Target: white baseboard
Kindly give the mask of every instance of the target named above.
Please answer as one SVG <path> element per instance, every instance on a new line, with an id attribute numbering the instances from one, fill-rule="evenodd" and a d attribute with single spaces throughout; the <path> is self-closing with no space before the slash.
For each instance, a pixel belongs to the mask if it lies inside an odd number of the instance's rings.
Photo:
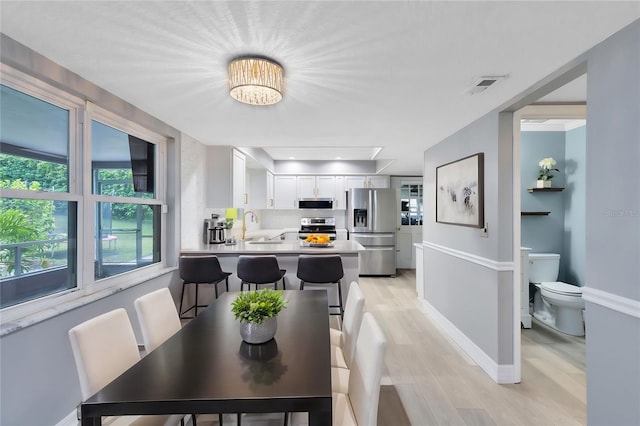
<path id="1" fill-rule="evenodd" d="M 516 383 L 514 366 L 512 364 L 504 365 L 499 365 L 494 361 L 472 341 L 427 301 L 421 300 L 426 313 L 443 331 L 446 335 L 462 348 L 463 351 L 498 384 L 509 384 Z"/>

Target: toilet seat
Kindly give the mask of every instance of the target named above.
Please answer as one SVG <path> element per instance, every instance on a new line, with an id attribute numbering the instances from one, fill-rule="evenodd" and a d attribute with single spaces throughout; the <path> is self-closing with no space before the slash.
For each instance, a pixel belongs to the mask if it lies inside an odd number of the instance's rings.
<path id="1" fill-rule="evenodd" d="M 582 296 L 582 292 L 580 287 L 562 282 L 540 282 L 542 288 L 547 291 L 553 293 L 567 296 L 580 297 Z"/>

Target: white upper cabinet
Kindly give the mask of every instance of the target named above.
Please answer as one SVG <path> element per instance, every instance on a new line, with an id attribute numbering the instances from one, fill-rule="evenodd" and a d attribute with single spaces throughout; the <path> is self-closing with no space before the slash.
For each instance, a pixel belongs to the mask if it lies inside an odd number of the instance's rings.
<path id="1" fill-rule="evenodd" d="M 247 207 L 249 203 L 246 181 L 246 158 L 244 154 L 234 149 L 233 152 L 233 156 L 232 175 L 233 173 L 232 185 L 233 203 L 232 207 L 241 208 Z"/>
<path id="2" fill-rule="evenodd" d="M 274 209 L 293 209 L 297 208 L 297 177 L 289 175 L 276 175 L 274 178 Z"/>
<path id="3" fill-rule="evenodd" d="M 319 198 L 335 198 L 335 176 L 316 176 L 316 196 Z"/>
<path id="4" fill-rule="evenodd" d="M 383 175 L 372 175 L 368 176 L 345 176 L 345 190 L 356 188 L 388 188 L 390 185 L 390 181 L 389 176 Z"/>
<path id="5" fill-rule="evenodd" d="M 274 180 L 274 175 L 271 171 L 266 171 L 266 181 L 267 179 L 266 186 L 267 189 L 266 194 L 266 208 L 271 209 L 275 208 L 275 203 Z"/>
<path id="6" fill-rule="evenodd" d="M 246 186 L 246 158 L 242 153 L 228 146 L 208 146 L 205 153 L 207 168 L 205 174 L 206 178 L 205 187 L 205 206 L 210 208 L 245 207 L 248 202 L 248 196 Z"/>
<path id="7" fill-rule="evenodd" d="M 296 176 L 297 188 L 297 198 L 316 198 L 316 176 Z"/>
<path id="8" fill-rule="evenodd" d="M 297 198 L 335 198 L 335 176 L 326 175 L 316 176 L 297 176 Z"/>
<path id="9" fill-rule="evenodd" d="M 247 209 L 265 209 L 274 208 L 274 174 L 268 170 L 261 168 L 247 168 L 247 180 L 246 184 L 248 195 L 248 202 Z"/>
<path id="10" fill-rule="evenodd" d="M 335 194 L 334 209 L 346 209 L 346 203 L 345 182 L 345 176 L 335 176 Z"/>

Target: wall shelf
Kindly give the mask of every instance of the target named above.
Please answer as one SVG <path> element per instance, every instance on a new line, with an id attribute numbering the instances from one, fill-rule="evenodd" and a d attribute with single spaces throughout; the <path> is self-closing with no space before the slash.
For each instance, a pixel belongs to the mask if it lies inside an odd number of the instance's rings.
<path id="1" fill-rule="evenodd" d="M 545 216 L 550 214 L 550 211 L 522 211 L 521 214 L 521 216 Z"/>
<path id="2" fill-rule="evenodd" d="M 559 192 L 564 190 L 564 188 L 553 187 L 543 188 L 531 187 L 533 188 L 527 188 L 528 192 L 532 193 L 533 192 Z"/>

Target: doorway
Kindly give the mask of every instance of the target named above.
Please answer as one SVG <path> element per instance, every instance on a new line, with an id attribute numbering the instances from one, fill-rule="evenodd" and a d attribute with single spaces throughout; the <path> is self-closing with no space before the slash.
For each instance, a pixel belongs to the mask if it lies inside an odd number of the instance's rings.
<path id="1" fill-rule="evenodd" d="M 527 265 L 523 265 L 523 258 L 521 250 L 522 220 L 538 219 L 550 213 L 547 209 L 539 208 L 523 212 L 522 203 L 527 186 L 535 186 L 536 175 L 531 176 L 530 170 L 524 177 L 521 163 L 522 141 L 522 122 L 526 120 L 530 124 L 546 122 L 553 120 L 586 120 L 586 73 L 583 74 L 566 85 L 540 98 L 536 102 L 526 106 L 514 112 L 513 117 L 513 179 L 514 227 L 513 238 L 515 273 L 519 280 L 514 287 L 514 334 L 513 338 L 514 350 L 514 377 L 516 382 L 520 382 L 522 377 L 522 339 L 520 326 L 530 326 L 529 305 L 529 291 L 528 278 L 524 275 Z"/>

